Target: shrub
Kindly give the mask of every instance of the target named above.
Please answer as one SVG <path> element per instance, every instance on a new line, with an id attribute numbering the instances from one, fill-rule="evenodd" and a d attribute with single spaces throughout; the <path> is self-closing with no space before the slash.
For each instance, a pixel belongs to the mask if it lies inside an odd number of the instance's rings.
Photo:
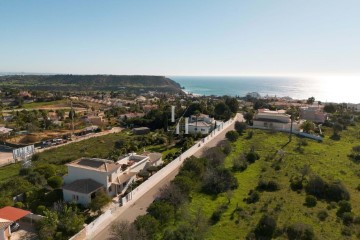
<path id="1" fill-rule="evenodd" d="M 235 121 L 235 130 L 239 133 L 237 134 L 242 135 L 245 130 L 246 130 L 247 126 L 245 122 L 241 122 L 237 121 L 236 123 Z"/>
<path id="2" fill-rule="evenodd" d="M 54 189 L 60 188 L 63 184 L 63 179 L 59 176 L 52 176 L 54 177 L 50 177 L 47 181 L 48 185 Z"/>
<path id="3" fill-rule="evenodd" d="M 226 136 L 226 137 L 229 141 L 234 142 L 239 138 L 239 136 L 238 132 L 237 132 L 233 130 L 232 131 L 228 131 L 225 136 Z"/>
<path id="4" fill-rule="evenodd" d="M 247 198 L 245 199 L 247 204 L 255 203 L 259 201 L 260 197 L 260 193 L 258 191 L 254 190 L 250 190 L 250 191 Z"/>
<path id="5" fill-rule="evenodd" d="M 276 191 L 280 189 L 280 188 L 279 184 L 275 181 L 274 180 L 270 180 L 267 185 L 267 191 Z"/>
<path id="6" fill-rule="evenodd" d="M 345 212 L 351 212 L 352 208 L 350 202 L 343 200 L 338 203 L 339 207 L 339 208 L 336 214 L 338 215 L 336 216 L 342 217 Z"/>
<path id="7" fill-rule="evenodd" d="M 344 236 L 351 236 L 352 235 L 352 231 L 350 227 L 346 226 L 344 226 L 341 231 L 341 234 Z"/>
<path id="8" fill-rule="evenodd" d="M 218 206 L 216 210 L 213 213 L 210 219 L 211 223 L 211 224 L 215 224 L 219 221 L 220 221 L 222 214 L 226 211 L 227 207 L 226 205 L 222 205 Z"/>
<path id="9" fill-rule="evenodd" d="M 310 240 L 315 239 L 315 236 L 312 227 L 309 225 L 299 222 L 300 223 L 296 223 L 288 227 L 286 230 L 287 235 L 289 240 L 299 240 L 297 239 L 306 240 Z"/>
<path id="10" fill-rule="evenodd" d="M 312 207 L 316 206 L 317 202 L 317 201 L 316 197 L 315 197 L 311 195 L 307 195 L 305 199 L 305 205 L 308 207 Z"/>
<path id="11" fill-rule="evenodd" d="M 210 194 L 215 194 L 215 195 L 226 191 L 235 189 L 238 187 L 238 183 L 237 179 L 229 169 L 221 168 L 217 168 L 213 169 L 209 168 L 206 172 L 202 183 L 202 188 L 203 192 Z"/>
<path id="12" fill-rule="evenodd" d="M 354 217 L 353 223 L 356 224 L 360 224 L 360 216 L 355 216 L 357 217 Z"/>
<path id="13" fill-rule="evenodd" d="M 246 156 L 246 158 L 249 163 L 253 163 L 260 158 L 259 154 L 254 151 L 250 151 Z"/>
<path id="14" fill-rule="evenodd" d="M 25 176 L 31 173 L 32 172 L 32 168 L 21 168 L 19 171 L 19 175 L 21 176 Z"/>
<path id="15" fill-rule="evenodd" d="M 340 182 L 334 182 L 329 184 L 327 193 L 326 194 L 326 199 L 331 201 L 335 201 L 337 202 L 341 200 L 348 200 L 350 199 L 350 195 L 348 191 L 344 185 Z"/>
<path id="16" fill-rule="evenodd" d="M 44 215 L 44 213 L 46 209 L 47 208 L 43 205 L 39 205 L 36 209 L 36 213 L 40 215 Z"/>
<path id="17" fill-rule="evenodd" d="M 258 239 L 271 239 L 276 228 L 276 220 L 271 216 L 266 214 L 262 216 L 262 217 L 258 223 L 254 231 L 257 240 Z"/>
<path id="18" fill-rule="evenodd" d="M 253 136 L 254 132 L 253 131 L 249 131 L 246 138 L 249 139 L 251 139 Z"/>
<path id="19" fill-rule="evenodd" d="M 297 177 L 292 177 L 290 181 L 290 188 L 294 191 L 302 190 L 303 188 L 303 181 L 300 177 L 296 176 Z"/>
<path id="20" fill-rule="evenodd" d="M 243 156 L 239 156 L 241 157 L 237 157 L 233 159 L 233 164 L 232 169 L 235 171 L 243 171 L 247 169 L 248 165 L 247 161 L 246 160 Z"/>
<path id="21" fill-rule="evenodd" d="M 24 204 L 21 202 L 16 202 L 14 205 L 14 207 L 19 208 L 24 208 Z"/>
<path id="22" fill-rule="evenodd" d="M 279 190 L 280 188 L 279 184 L 275 181 L 274 180 L 266 181 L 262 179 L 258 182 L 258 184 L 257 189 L 261 191 L 267 191 L 271 192 Z"/>
<path id="23" fill-rule="evenodd" d="M 325 181 L 320 177 L 316 175 L 315 175 L 310 178 L 310 179 L 308 183 L 305 188 L 306 192 L 310 195 L 312 195 L 318 198 L 327 200 L 328 201 L 335 201 L 337 202 L 343 200 L 349 200 L 350 198 L 350 194 L 342 183 L 338 181 L 330 183 L 330 184 Z"/>
<path id="24" fill-rule="evenodd" d="M 320 221 L 325 221 L 328 216 L 328 212 L 325 210 L 320 210 L 317 215 Z"/>
<path id="25" fill-rule="evenodd" d="M 352 222 L 353 224 L 354 217 L 353 213 L 349 212 L 344 212 L 342 215 L 343 224 L 349 226 Z"/>

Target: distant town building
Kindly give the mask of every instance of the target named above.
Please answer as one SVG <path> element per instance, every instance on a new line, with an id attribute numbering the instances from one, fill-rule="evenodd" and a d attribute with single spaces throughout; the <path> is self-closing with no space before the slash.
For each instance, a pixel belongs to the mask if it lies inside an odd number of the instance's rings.
<path id="1" fill-rule="evenodd" d="M 322 108 L 320 108 L 317 106 L 310 106 L 308 107 L 301 107 L 300 110 L 300 118 L 306 120 L 311 121 L 317 123 L 323 123 L 325 122 L 327 118 L 327 114 L 323 112 Z"/>

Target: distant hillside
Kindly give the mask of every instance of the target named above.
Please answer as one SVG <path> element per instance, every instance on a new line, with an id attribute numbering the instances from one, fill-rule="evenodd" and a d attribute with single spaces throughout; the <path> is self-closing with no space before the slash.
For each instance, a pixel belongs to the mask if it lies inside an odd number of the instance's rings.
<path id="1" fill-rule="evenodd" d="M 134 91 L 142 89 L 150 91 L 167 92 L 173 93 L 182 92 L 179 84 L 172 80 L 163 76 L 144 76 L 136 75 L 132 76 L 124 75 L 8 75 L 6 76 L 0 76 L 0 87 L 13 87 L 30 90 L 59 91 L 115 91 L 123 89 L 134 90 Z"/>

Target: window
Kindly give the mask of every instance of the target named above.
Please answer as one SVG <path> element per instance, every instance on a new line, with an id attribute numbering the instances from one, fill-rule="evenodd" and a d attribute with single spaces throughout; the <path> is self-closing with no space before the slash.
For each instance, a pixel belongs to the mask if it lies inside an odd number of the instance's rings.
<path id="1" fill-rule="evenodd" d="M 108 192 L 111 192 L 112 190 L 111 185 L 108 189 Z"/>
<path id="2" fill-rule="evenodd" d="M 127 182 L 124 182 L 123 184 L 123 188 L 126 186 Z"/>
<path id="3" fill-rule="evenodd" d="M 112 182 L 112 175 L 109 175 L 108 178 L 108 182 Z"/>
<path id="4" fill-rule="evenodd" d="M 204 132 L 205 130 L 206 129 L 202 129 L 200 130 Z"/>

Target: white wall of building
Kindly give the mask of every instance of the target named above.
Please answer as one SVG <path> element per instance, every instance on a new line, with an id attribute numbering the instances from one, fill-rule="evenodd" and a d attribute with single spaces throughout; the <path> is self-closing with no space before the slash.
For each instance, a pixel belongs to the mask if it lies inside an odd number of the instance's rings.
<path id="1" fill-rule="evenodd" d="M 87 205 L 91 203 L 91 196 L 90 194 L 86 194 L 75 192 L 69 190 L 63 189 L 63 193 L 64 201 L 67 202 L 75 202 L 86 206 Z"/>
<path id="2" fill-rule="evenodd" d="M 291 123 L 286 123 L 270 122 L 254 120 L 253 122 L 253 126 L 254 128 L 258 128 L 274 130 L 286 131 L 290 131 L 291 127 Z M 293 123 L 293 131 L 298 131 L 299 129 L 299 124 L 295 123 Z"/>
<path id="3" fill-rule="evenodd" d="M 201 126 L 202 127 L 198 126 L 197 127 L 194 125 L 188 125 L 188 130 L 189 134 L 194 134 L 198 133 L 205 134 L 209 134 L 211 130 L 211 129 L 210 125 L 209 127 Z"/>

